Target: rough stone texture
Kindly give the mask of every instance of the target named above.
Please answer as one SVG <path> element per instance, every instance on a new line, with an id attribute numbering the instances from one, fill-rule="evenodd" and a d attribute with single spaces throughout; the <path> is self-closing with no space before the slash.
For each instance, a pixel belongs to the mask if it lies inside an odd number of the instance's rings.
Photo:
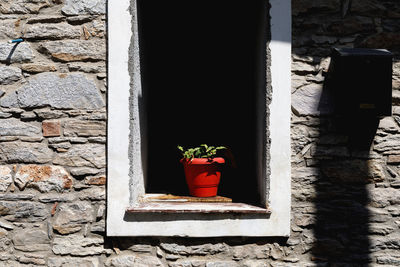
<path id="1" fill-rule="evenodd" d="M 58 154 L 53 162 L 56 164 L 65 166 L 76 167 L 86 167 L 103 168 L 106 166 L 105 157 L 105 146 L 97 144 L 79 144 L 69 149 L 67 153 Z"/>
<path id="2" fill-rule="evenodd" d="M 93 187 L 95 188 L 91 188 L 82 190 L 82 193 L 80 197 L 81 200 L 92 200 L 96 201 L 105 200 L 106 196 L 105 193 L 105 188 L 103 187 Z"/>
<path id="3" fill-rule="evenodd" d="M 70 172 L 71 174 L 76 176 L 91 175 L 98 174 L 100 171 L 98 169 L 92 168 L 82 167 L 78 167 L 76 168 L 70 168 Z"/>
<path id="4" fill-rule="evenodd" d="M 21 142 L 17 143 L 13 142 L 8 142 L 6 143 L 0 143 L 0 161 L 10 163 L 44 163 L 49 162 L 52 158 L 53 153 L 48 147 L 43 144 L 39 143 L 33 143 Z"/>
<path id="5" fill-rule="evenodd" d="M 20 80 L 22 77 L 22 73 L 20 69 L 15 67 L 1 66 L 0 67 L 0 84 L 5 85 L 11 84 L 16 82 Z"/>
<path id="6" fill-rule="evenodd" d="M 54 65 L 42 63 L 40 64 L 30 63 L 25 64 L 21 65 L 21 69 L 26 72 L 32 73 L 51 72 L 55 71 L 58 69 Z"/>
<path id="7" fill-rule="evenodd" d="M 0 61 L 1 63 L 28 62 L 33 60 L 34 56 L 33 52 L 30 45 L 28 43 L 25 42 L 18 44 L 0 43 Z"/>
<path id="8" fill-rule="evenodd" d="M 292 109 L 295 114 L 300 116 L 311 115 L 325 115 L 333 112 L 330 107 L 324 98 L 325 94 L 323 94 L 323 90 L 322 85 L 316 84 L 310 84 L 312 85 L 307 85 L 298 89 L 292 96 Z"/>
<path id="9" fill-rule="evenodd" d="M 41 129 L 35 124 L 23 122 L 17 119 L 11 118 L 9 119 L 4 119 L 0 120 L 0 136 L 27 136 L 36 137 L 41 135 Z"/>
<path id="10" fill-rule="evenodd" d="M 43 123 L 42 121 L 43 136 L 46 137 L 56 137 L 61 135 L 61 125 L 59 121 L 44 121 Z"/>
<path id="11" fill-rule="evenodd" d="M 104 102 L 95 84 L 91 81 L 81 74 L 59 75 L 52 73 L 37 74 L 34 78 L 29 80 L 27 84 L 12 92 L 3 97 L 0 101 L 0 105 L 4 107 L 10 107 L 33 108 L 48 106 L 61 109 L 97 109 L 104 106 Z"/>
<path id="12" fill-rule="evenodd" d="M 26 230 L 18 231 L 18 233 L 14 236 L 13 240 L 14 246 L 15 244 L 15 249 L 28 252 L 41 251 L 48 251 L 50 248 L 50 240 L 48 236 L 47 232 L 44 231 L 40 229 L 28 229 Z"/>
<path id="13" fill-rule="evenodd" d="M 61 205 L 59 209 L 58 214 L 53 223 L 53 227 L 58 233 L 63 234 L 68 234 L 77 232 L 81 230 L 85 223 L 93 222 L 94 218 L 94 211 L 92 206 L 87 202 L 78 202 L 71 204 L 65 204 Z"/>
<path id="14" fill-rule="evenodd" d="M 88 0 L 84 1 L 76 0 L 66 0 L 63 9 L 62 7 L 62 12 L 66 15 L 84 15 L 89 14 L 94 15 L 105 14 L 106 5 L 106 1 L 104 0 Z"/>
<path id="15" fill-rule="evenodd" d="M 0 214 L 2 218 L 8 221 L 15 222 L 40 222 L 44 220 L 50 216 L 50 211 L 46 209 L 46 205 L 41 203 L 22 201 L 18 199 L 7 201 L 0 201 Z"/>
<path id="16" fill-rule="evenodd" d="M 101 246 L 104 242 L 102 237 L 86 237 L 79 235 L 70 235 L 63 237 L 56 237 L 54 238 L 52 251 L 57 255 L 67 255 L 80 256 L 97 255 L 102 253 L 106 250 Z"/>
<path id="17" fill-rule="evenodd" d="M 72 62 L 74 63 L 68 63 L 68 67 L 70 71 L 81 71 L 87 73 L 92 73 L 105 72 L 106 70 L 104 66 L 95 64 L 93 63 L 87 64 L 89 63 L 78 63 Z"/>
<path id="18" fill-rule="evenodd" d="M 0 4 L 0 12 L 6 14 L 21 14 L 38 13 L 41 8 L 47 7 L 51 5 L 51 2 L 48 0 L 3 0 Z"/>
<path id="19" fill-rule="evenodd" d="M 47 266 L 50 267 L 73 267 L 77 266 L 88 267 L 98 267 L 100 266 L 99 259 L 97 258 L 93 258 L 87 257 L 83 258 L 69 257 L 50 257 L 48 260 Z"/>
<path id="20" fill-rule="evenodd" d="M 64 136 L 80 136 L 84 137 L 93 136 L 104 136 L 106 133 L 106 126 L 105 122 L 92 121 L 72 120 L 67 120 L 64 124 L 63 126 L 64 130 Z"/>
<path id="21" fill-rule="evenodd" d="M 165 266 L 157 257 L 147 256 L 142 255 L 140 256 L 131 255 L 127 254 L 122 254 L 124 255 L 117 255 L 119 256 L 109 258 L 106 263 L 105 266 L 110 267 L 121 267 L 140 266 L 148 266 L 161 267 Z"/>
<path id="22" fill-rule="evenodd" d="M 134 266 L 136 258 L 136 257 L 137 256 L 128 254 L 126 255 L 120 255 L 113 257 L 111 257 L 107 260 L 106 265 L 106 266 L 113 267 L 123 267 Z"/>
<path id="23" fill-rule="evenodd" d="M 37 15 L 33 17 L 27 18 L 29 19 L 25 22 L 28 24 L 41 23 L 56 23 L 61 22 L 65 20 L 65 17 L 61 15 L 52 15 L 46 14 L 48 15 Z"/>
<path id="24" fill-rule="evenodd" d="M 42 166 L 34 165 L 26 165 L 19 168 L 15 175 L 15 182 L 22 191 L 26 187 L 30 187 L 38 189 L 41 192 L 48 192 L 53 191 L 61 192 L 70 189 L 72 186 L 73 181 L 69 174 L 68 174 L 64 168 L 57 166 L 50 166 L 46 165 Z"/>
<path id="25" fill-rule="evenodd" d="M 1 220 L 0 218 L 0 227 L 1 227 L 7 230 L 13 230 L 15 228 L 14 225 L 4 220 Z"/>
<path id="26" fill-rule="evenodd" d="M 59 23 L 55 24 L 35 24 L 31 25 L 29 24 L 25 27 L 24 32 L 24 37 L 27 39 L 62 39 L 66 38 L 71 39 L 78 38 L 81 36 L 81 32 L 80 28 L 64 23 Z"/>
<path id="27" fill-rule="evenodd" d="M 41 50 L 46 53 L 50 54 L 55 60 L 64 62 L 79 61 L 96 61 L 105 60 L 106 53 L 105 46 L 104 42 L 95 41 L 69 40 L 67 41 L 59 41 L 47 42 L 41 45 Z"/>
<path id="28" fill-rule="evenodd" d="M 93 177 L 89 176 L 85 178 L 85 184 L 94 185 L 105 185 L 106 183 L 106 178 L 105 176 L 101 176 Z"/>
<path id="29" fill-rule="evenodd" d="M 18 38 L 18 33 L 17 33 L 15 28 L 16 20 L 2 20 L 2 22 L 0 25 L 0 37 L 1 39 L 5 39 L 10 38 L 10 39 L 14 38 Z"/>
<path id="30" fill-rule="evenodd" d="M 12 179 L 11 170 L 9 167 L 5 166 L 0 166 L 0 192 L 5 192 L 8 188 L 12 182 Z M 1 224 L 0 222 L 0 226 L 1 228 Z"/>

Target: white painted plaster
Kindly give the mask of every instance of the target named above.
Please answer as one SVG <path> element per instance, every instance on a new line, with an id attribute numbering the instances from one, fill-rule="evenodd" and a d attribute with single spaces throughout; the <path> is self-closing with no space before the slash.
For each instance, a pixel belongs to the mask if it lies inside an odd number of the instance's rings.
<path id="1" fill-rule="evenodd" d="M 291 156 L 290 135 L 291 99 L 291 0 L 270 0 L 271 8 L 270 12 L 271 16 L 271 40 L 270 44 L 271 56 L 272 99 L 270 106 L 270 136 L 271 140 L 270 153 L 270 188 L 269 201 L 272 212 L 271 219 L 274 225 L 279 225 L 280 232 L 286 237 L 290 234 L 291 185 L 291 169 L 290 160 Z"/>
<path id="2" fill-rule="evenodd" d="M 108 24 L 109 28 L 108 39 L 108 47 L 109 51 L 108 60 L 108 87 L 111 88 L 108 98 L 108 145 L 107 150 L 108 154 L 107 195 L 107 234 L 111 236 L 119 235 L 119 224 L 123 219 L 125 211 L 125 207 L 129 205 L 129 159 L 128 155 L 129 133 L 129 114 L 130 78 L 128 69 L 129 53 L 129 48 L 132 34 L 131 27 L 131 16 L 129 12 L 130 0 L 109 1 L 108 12 Z"/>
<path id="3" fill-rule="evenodd" d="M 270 44 L 271 58 L 272 102 L 270 106 L 270 136 L 271 140 L 270 155 L 270 183 L 269 202 L 272 213 L 270 217 L 255 215 L 236 215 L 182 214 L 124 214 L 131 196 L 129 190 L 130 183 L 129 174 L 130 163 L 128 154 L 130 115 L 129 101 L 130 79 L 128 70 L 129 48 L 132 35 L 131 18 L 129 11 L 130 0 L 109 1 L 109 78 L 108 139 L 107 236 L 180 236 L 203 237 L 226 236 L 288 236 L 290 232 L 290 197 L 291 193 L 290 182 L 290 105 L 291 33 L 291 9 L 290 0 L 270 0 L 271 8 L 271 34 L 272 40 Z M 139 169 L 133 178 L 139 185 L 143 184 L 143 175 L 140 164 Z M 134 86 L 135 94 L 139 93 L 139 88 Z M 139 159 L 139 155 L 134 155 L 133 159 Z M 138 188 L 139 193 L 143 190 Z"/>

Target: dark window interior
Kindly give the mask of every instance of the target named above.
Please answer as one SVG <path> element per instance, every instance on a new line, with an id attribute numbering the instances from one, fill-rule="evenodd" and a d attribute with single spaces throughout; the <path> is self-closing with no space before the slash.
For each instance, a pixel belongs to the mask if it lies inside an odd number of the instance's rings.
<path id="1" fill-rule="evenodd" d="M 210 0 L 198 1 L 176 0 L 138 0 L 138 13 L 141 66 L 143 93 L 140 98 L 142 111 L 145 115 L 147 150 L 146 193 L 168 193 L 185 195 L 187 192 L 183 169 L 179 162 L 180 156 L 176 148 L 177 144 L 187 147 L 196 146 L 203 143 L 214 145 L 225 145 L 233 151 L 237 167 L 227 164 L 221 180 L 219 195 L 229 197 L 238 202 L 255 203 L 259 201 L 257 191 L 257 156 L 258 121 L 265 119 L 265 107 L 260 109 L 258 97 L 264 97 L 266 78 L 266 2 L 262 0 Z"/>

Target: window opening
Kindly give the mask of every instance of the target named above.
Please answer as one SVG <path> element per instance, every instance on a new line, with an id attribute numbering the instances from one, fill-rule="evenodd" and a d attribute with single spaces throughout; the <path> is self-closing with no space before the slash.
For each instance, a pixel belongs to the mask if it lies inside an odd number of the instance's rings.
<path id="1" fill-rule="evenodd" d="M 262 206 L 262 195 L 265 195 L 265 177 L 261 177 L 265 171 L 260 170 L 265 164 L 265 152 L 257 148 L 265 146 L 266 87 L 267 43 L 269 35 L 267 22 L 268 10 L 266 1 L 212 0 L 196 1 L 174 0 L 137 0 L 142 96 L 141 112 L 145 113 L 146 140 L 145 151 L 147 165 L 145 173 L 146 178 L 145 193 L 170 193 L 176 195 L 187 195 L 187 189 L 176 145 L 195 146 L 203 143 L 228 146 L 235 156 L 236 168 L 225 168 L 219 189 L 219 195 L 232 198 L 234 202 L 240 202 Z"/>

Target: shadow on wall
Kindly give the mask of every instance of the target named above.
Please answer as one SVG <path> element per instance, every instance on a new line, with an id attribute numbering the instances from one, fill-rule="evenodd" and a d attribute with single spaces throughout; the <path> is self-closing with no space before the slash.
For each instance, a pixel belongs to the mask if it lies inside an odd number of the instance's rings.
<path id="1" fill-rule="evenodd" d="M 369 197 L 367 186 L 375 182 L 380 182 L 383 175 L 375 167 L 375 163 L 370 151 L 379 123 L 379 119 L 375 117 L 360 116 L 348 114 L 347 116 L 328 116 L 320 118 L 319 135 L 316 145 L 311 152 L 313 162 L 309 164 L 318 168 L 318 173 L 315 185 L 315 221 L 313 230 L 315 241 L 312 248 L 313 260 L 320 266 L 324 266 L 328 263 L 367 264 L 370 260 L 370 247 L 369 232 L 370 215 L 368 207 Z M 321 97 L 325 105 L 332 105 L 332 89 L 326 80 Z"/>
<path id="2" fill-rule="evenodd" d="M 344 1 L 347 7 L 346 12 L 341 12 L 339 1 L 294 1 L 293 3 L 293 36 L 294 72 L 292 102 L 294 112 L 292 128 L 294 149 L 297 154 L 294 160 L 293 195 L 293 209 L 292 236 L 300 236 L 312 254 L 312 262 L 317 266 L 366 266 L 370 264 L 394 261 L 395 256 L 381 256 L 392 253 L 385 248 L 395 248 L 390 243 L 393 237 L 389 234 L 398 227 L 390 225 L 391 215 L 384 207 L 389 204 L 389 195 L 396 190 L 389 185 L 399 175 L 391 170 L 386 164 L 386 154 L 397 153 L 388 141 L 381 144 L 381 140 L 391 140 L 398 131 L 398 125 L 390 118 L 390 125 L 378 130 L 379 119 L 375 117 L 362 117 L 349 114 L 342 116 L 335 115 L 332 111 L 333 101 L 332 88 L 324 77 L 329 65 L 330 50 L 333 46 L 348 47 L 383 48 L 391 50 L 398 59 L 399 44 L 394 37 L 399 28 L 398 19 L 387 18 L 388 11 L 398 14 L 400 7 L 399 1 Z M 388 146 L 383 149 L 376 149 L 384 145 Z M 359 22 L 365 18 L 364 24 Z M 312 107 L 308 110 L 303 106 Z M 309 67 L 318 65 L 315 69 Z M 376 22 L 381 22 L 380 27 Z"/>

